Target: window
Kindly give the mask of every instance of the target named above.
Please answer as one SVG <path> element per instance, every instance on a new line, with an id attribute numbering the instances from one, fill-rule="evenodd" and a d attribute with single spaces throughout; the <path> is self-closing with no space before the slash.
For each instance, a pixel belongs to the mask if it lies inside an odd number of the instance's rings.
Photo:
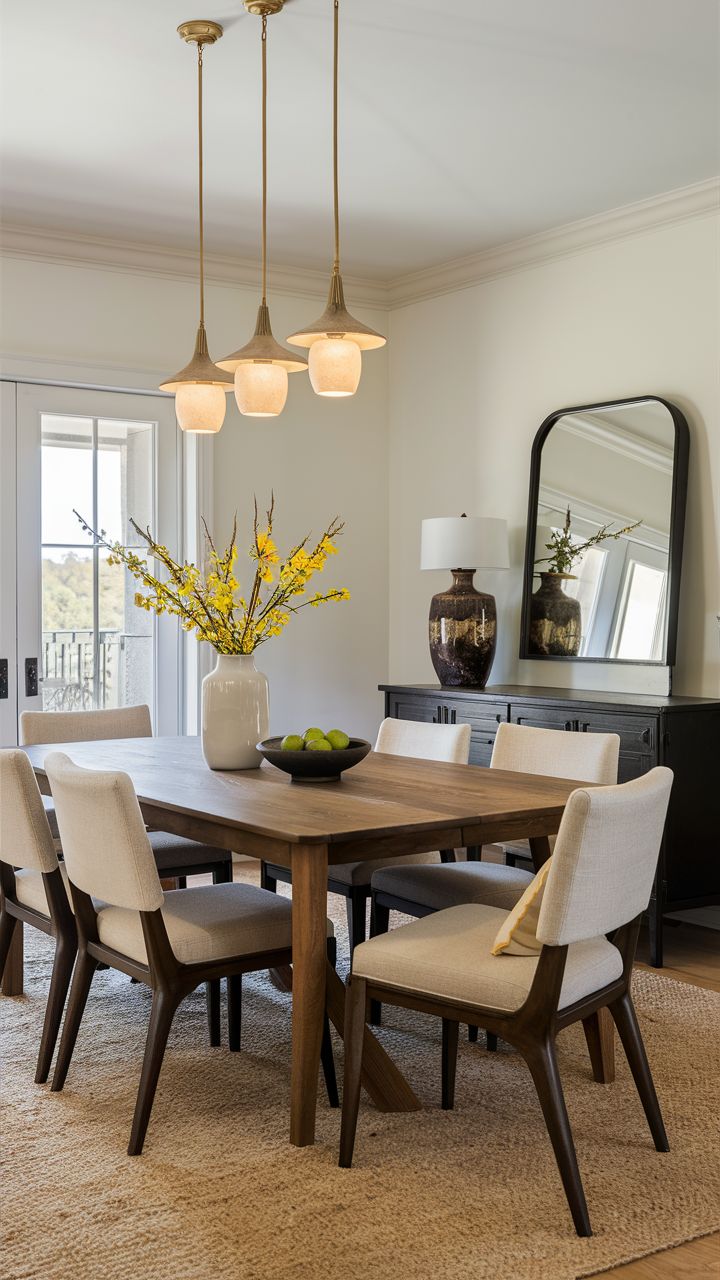
<path id="1" fill-rule="evenodd" d="M 663 624 L 667 575 L 667 571 L 629 557 L 624 581 L 612 652 L 612 657 L 624 659 L 661 661 L 663 649 Z"/>

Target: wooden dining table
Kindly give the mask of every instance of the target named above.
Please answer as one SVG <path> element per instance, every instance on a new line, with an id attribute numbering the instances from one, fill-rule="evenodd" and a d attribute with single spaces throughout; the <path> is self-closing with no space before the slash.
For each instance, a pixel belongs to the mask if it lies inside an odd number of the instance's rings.
<path id="1" fill-rule="evenodd" d="M 259 769 L 236 772 L 210 771 L 203 759 L 197 737 L 159 737 L 42 745 L 26 748 L 42 792 L 50 793 L 43 762 L 51 751 L 63 751 L 81 767 L 126 771 L 132 780 L 146 825 L 291 868 L 293 888 L 292 936 L 293 976 L 290 1142 L 299 1146 L 313 1144 L 323 1015 L 326 1008 L 340 1036 L 343 1032 L 345 988 L 326 957 L 328 865 L 510 841 L 527 836 L 537 867 L 549 856 L 548 836 L 557 832 L 567 798 L 580 782 L 372 752 L 337 783 L 293 783 L 288 775 L 265 763 Z M 406 1080 L 368 1027 L 366 1031 L 363 1085 L 381 1110 L 416 1110 L 421 1106 Z"/>

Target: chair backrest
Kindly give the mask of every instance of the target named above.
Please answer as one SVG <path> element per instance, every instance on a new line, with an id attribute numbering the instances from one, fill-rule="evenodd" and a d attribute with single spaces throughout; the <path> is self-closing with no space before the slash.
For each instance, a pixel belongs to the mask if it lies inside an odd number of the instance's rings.
<path id="1" fill-rule="evenodd" d="M 584 733 L 538 728 L 503 722 L 498 726 L 490 767 L 494 768 L 610 785 L 617 782 L 618 760 L 620 740 L 616 733 Z"/>
<path id="2" fill-rule="evenodd" d="M 22 745 L 146 737 L 152 736 L 152 727 L 149 706 L 141 704 L 127 707 L 98 710 L 67 712 L 22 712 L 20 718 L 20 735 Z"/>
<path id="3" fill-rule="evenodd" d="M 659 766 L 639 778 L 623 784 L 576 791 L 569 798 L 560 825 L 538 919 L 537 938 L 544 944 L 563 945 L 604 935 L 630 921 L 646 909 L 651 893 L 673 778 L 672 770 Z"/>
<path id="4" fill-rule="evenodd" d="M 471 728 L 468 724 L 446 725 L 387 718 L 380 725 L 375 748 L 377 752 L 446 762 L 468 764 Z"/>
<path id="5" fill-rule="evenodd" d="M 46 757 L 45 767 L 51 786 L 64 857 L 70 881 L 86 893 L 111 905 L 144 911 L 154 911 L 163 904 L 163 895 L 153 853 L 148 838 L 133 785 L 128 775 L 122 772 L 89 770 L 76 765 L 63 752 L 52 752 Z"/>
<path id="6" fill-rule="evenodd" d="M 18 749 L 0 749 L 0 861 L 15 867 L 49 874 L 59 866 L 52 836 L 34 772 L 26 754 Z"/>

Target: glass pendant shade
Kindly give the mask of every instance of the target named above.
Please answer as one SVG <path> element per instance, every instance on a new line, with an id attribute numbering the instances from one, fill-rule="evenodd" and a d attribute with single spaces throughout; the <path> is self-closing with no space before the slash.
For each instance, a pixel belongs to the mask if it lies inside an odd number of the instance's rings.
<path id="1" fill-rule="evenodd" d="M 221 387 L 208 384 L 188 383 L 179 387 L 175 395 L 176 415 L 179 427 L 186 432 L 201 434 L 214 434 L 222 428 L 226 410 L 226 391 Z"/>
<path id="2" fill-rule="evenodd" d="M 349 396 L 355 394 L 361 375 L 361 353 L 357 344 L 353 341 L 342 338 L 321 338 L 310 347 L 309 356 L 309 374 L 312 387 L 316 394 L 331 397 Z"/>
<path id="3" fill-rule="evenodd" d="M 245 416 L 262 417 L 270 417 L 279 415 L 285 406 L 288 390 L 288 371 L 283 365 L 263 362 L 245 362 L 238 365 L 234 373 L 235 396 L 239 411 Z"/>

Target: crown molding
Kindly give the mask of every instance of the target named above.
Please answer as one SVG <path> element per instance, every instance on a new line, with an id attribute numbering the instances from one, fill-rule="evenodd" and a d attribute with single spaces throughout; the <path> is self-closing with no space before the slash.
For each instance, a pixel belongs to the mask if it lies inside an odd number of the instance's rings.
<path id="1" fill-rule="evenodd" d="M 628 459 L 667 475 L 673 475 L 674 450 L 638 436 L 629 429 L 603 422 L 600 415 L 587 416 L 566 414 L 554 425 L 556 429 L 597 444 Z"/>
<path id="2" fill-rule="evenodd" d="M 397 278 L 389 282 L 387 304 L 391 309 L 474 286 L 488 280 L 650 231 L 720 211 L 720 178 L 712 179 L 668 192 L 477 253 Z"/>
<path id="3" fill-rule="evenodd" d="M 60 265 L 88 266 L 126 274 L 131 273 L 168 279 L 197 280 L 198 260 L 196 250 L 172 249 L 158 245 L 138 243 L 25 225 L 4 224 L 0 237 L 1 252 L 5 257 L 33 259 Z M 260 266 L 257 261 L 205 253 L 205 282 L 228 288 L 245 287 L 258 292 L 261 283 Z M 330 279 L 330 265 L 325 272 L 292 266 L 270 268 L 270 282 L 273 292 L 315 299 L 327 296 Z M 385 283 L 345 275 L 344 282 L 347 291 L 355 303 L 387 309 L 387 287 Z"/>
<path id="4" fill-rule="evenodd" d="M 346 275 L 344 283 L 355 304 L 390 310 L 476 285 L 482 282 L 654 230 L 718 212 L 720 208 L 720 179 L 713 178 L 474 254 L 384 281 Z M 63 265 L 90 266 L 112 271 L 194 281 L 197 277 L 197 257 L 195 251 L 111 239 L 21 225 L 6 225 L 2 232 L 2 253 L 8 257 L 32 259 Z M 259 289 L 260 275 L 258 262 L 208 253 L 206 260 L 206 281 L 220 287 Z M 289 265 L 271 269 L 272 291 L 314 299 L 327 294 L 329 273 Z"/>

